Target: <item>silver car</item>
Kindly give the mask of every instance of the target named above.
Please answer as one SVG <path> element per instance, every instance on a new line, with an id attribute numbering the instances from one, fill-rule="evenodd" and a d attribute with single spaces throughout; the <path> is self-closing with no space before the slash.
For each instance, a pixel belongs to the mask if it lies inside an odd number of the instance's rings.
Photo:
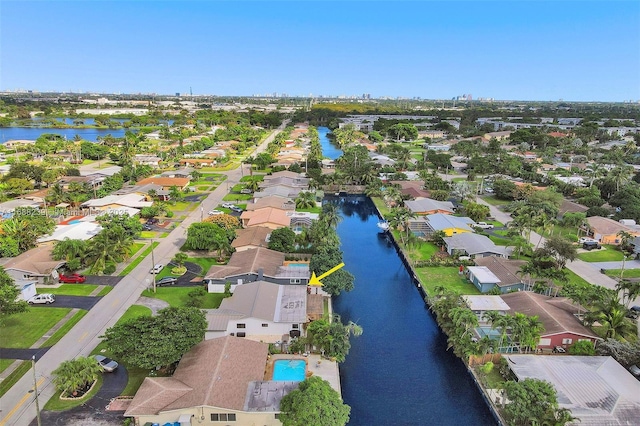
<path id="1" fill-rule="evenodd" d="M 54 302 L 55 302 L 55 296 L 52 294 L 36 294 L 27 301 L 30 304 L 50 304 Z"/>
<path id="2" fill-rule="evenodd" d="M 115 371 L 118 367 L 119 364 L 115 361 L 109 358 L 102 355 L 94 355 L 94 357 L 98 363 L 102 368 L 104 372 L 111 372 Z"/>

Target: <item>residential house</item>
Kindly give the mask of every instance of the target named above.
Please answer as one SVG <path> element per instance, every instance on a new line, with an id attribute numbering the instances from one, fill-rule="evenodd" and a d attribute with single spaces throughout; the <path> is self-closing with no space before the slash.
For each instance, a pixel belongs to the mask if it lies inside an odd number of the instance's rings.
<path id="1" fill-rule="evenodd" d="M 284 227 L 289 227 L 291 223 L 291 218 L 288 216 L 286 211 L 270 207 L 266 207 L 260 209 L 244 211 L 240 217 L 241 223 L 244 228 L 255 226 L 260 226 L 267 227 L 273 230 Z"/>
<path id="2" fill-rule="evenodd" d="M 261 198 L 272 196 L 277 196 L 294 200 L 303 189 L 299 187 L 292 187 L 281 185 L 276 185 L 264 188 L 261 191 L 253 193 L 254 201 L 255 202 Z"/>
<path id="3" fill-rule="evenodd" d="M 245 229 L 238 229 L 236 232 L 236 238 L 232 241 L 231 246 L 238 252 L 250 249 L 256 249 L 261 247 L 268 248 L 268 240 L 272 230 L 271 228 L 260 226 L 253 226 Z"/>
<path id="4" fill-rule="evenodd" d="M 248 211 L 252 211 L 267 207 L 274 208 L 287 211 L 295 210 L 296 206 L 294 201 L 288 198 L 276 196 L 271 196 L 258 199 L 256 202 L 247 204 L 245 209 Z"/>
<path id="5" fill-rule="evenodd" d="M 191 175 L 194 170 L 194 169 L 189 168 L 185 168 L 183 169 L 163 172 L 161 175 L 162 177 L 177 178 L 186 178 L 191 179 Z"/>
<path id="6" fill-rule="evenodd" d="M 459 234 L 454 234 L 450 237 L 445 237 L 444 240 L 447 252 L 452 256 L 468 256 L 472 258 L 477 258 L 491 256 L 508 257 L 511 253 L 512 249 L 502 246 L 497 246 L 487 236 L 471 233 L 463 233 Z"/>
<path id="7" fill-rule="evenodd" d="M 297 284 L 304 285 L 308 284 L 310 274 L 308 266 L 286 266 L 284 253 L 261 247 L 233 253 L 226 265 L 213 265 L 206 274 L 204 280 L 208 287 L 209 292 L 223 292 L 226 283 L 231 283 L 231 292 L 239 285 L 249 282 L 260 281 L 262 280 L 278 284 Z"/>
<path id="8" fill-rule="evenodd" d="M 618 234 L 621 232 L 626 232 L 633 236 L 633 237 L 640 236 L 640 226 L 636 225 L 634 221 L 625 223 L 624 220 L 619 221 L 599 216 L 594 216 L 586 218 L 588 235 L 603 244 L 608 244 L 617 245 L 621 243 L 621 238 Z"/>
<path id="9" fill-rule="evenodd" d="M 461 297 L 469 309 L 473 311 L 477 318 L 480 326 L 490 325 L 490 322 L 485 318 L 485 314 L 489 312 L 496 312 L 502 315 L 506 315 L 510 308 L 498 295 L 462 295 Z"/>
<path id="10" fill-rule="evenodd" d="M 286 211 L 286 215 L 290 218 L 290 223 L 289 227 L 297 234 L 299 234 L 305 229 L 311 228 L 312 222 L 319 219 L 319 214 L 317 213 L 306 212 Z"/>
<path id="11" fill-rule="evenodd" d="M 562 218 L 566 213 L 586 213 L 588 207 L 572 201 L 565 199 L 564 198 L 559 208 L 558 218 Z"/>
<path id="12" fill-rule="evenodd" d="M 386 166 L 391 166 L 395 165 L 396 161 L 388 156 L 376 153 L 377 152 L 369 152 L 369 154 L 370 160 L 377 164 L 378 164 L 383 167 Z"/>
<path id="13" fill-rule="evenodd" d="M 256 281 L 236 287 L 232 296 L 223 300 L 218 309 L 208 310 L 206 314 L 208 325 L 205 340 L 228 335 L 273 343 L 284 340 L 282 336 L 299 337 L 303 326 L 307 321 L 307 286 L 282 285 L 263 281 Z"/>
<path id="14" fill-rule="evenodd" d="M 114 175 L 118 173 L 122 170 L 121 166 L 114 165 L 108 167 L 100 168 L 97 173 L 94 168 L 86 169 L 80 168 L 80 176 L 97 175 L 101 175 L 105 177 Z"/>
<path id="15" fill-rule="evenodd" d="M 476 257 L 474 260 L 475 265 L 479 267 L 485 267 L 499 280 L 495 283 L 486 283 L 474 282 L 474 285 L 483 293 L 490 291 L 496 286 L 500 288 L 501 293 L 505 293 L 527 289 L 529 286 L 526 282 L 529 276 L 520 272 L 521 268 L 528 262 L 521 260 L 513 260 L 500 256 L 487 256 L 485 257 Z"/>
<path id="16" fill-rule="evenodd" d="M 15 280 L 17 286 L 22 288 L 29 287 L 33 282 L 34 286 L 33 289 L 28 289 L 28 292 L 35 291 L 35 284 L 47 284 L 56 283 L 59 277 L 58 269 L 66 263 L 65 261 L 57 261 L 52 258 L 53 245 L 42 245 L 22 253 L 16 257 L 0 259 L 0 262 L 9 276 Z"/>
<path id="17" fill-rule="evenodd" d="M 291 187 L 308 188 L 310 180 L 309 178 L 305 177 L 303 173 L 297 173 L 289 171 L 280 171 L 282 172 L 277 172 L 270 175 L 266 175 L 260 185 L 261 188 L 266 187 L 280 185 L 285 185 Z"/>
<path id="18" fill-rule="evenodd" d="M 7 218 L 12 217 L 16 209 L 25 208 L 39 208 L 42 206 L 42 202 L 36 200 L 32 200 L 21 198 L 18 198 L 11 200 L 0 203 L 0 217 Z"/>
<path id="19" fill-rule="evenodd" d="M 476 223 L 473 220 L 467 217 L 460 217 L 439 213 L 428 215 L 408 220 L 409 228 L 414 234 L 419 236 L 430 237 L 434 232 L 443 231 L 447 237 L 456 234 L 469 232 L 473 232 L 472 226 Z"/>
<path id="20" fill-rule="evenodd" d="M 595 344 L 600 338 L 589 329 L 580 323 L 576 316 L 579 312 L 579 307 L 573 304 L 567 298 L 555 298 L 528 291 L 519 291 L 500 295 L 500 297 L 508 304 L 512 312 L 518 312 L 530 316 L 537 316 L 544 328 L 537 349 L 552 349 L 557 346 L 567 348 L 580 340 L 589 340 Z"/>
<path id="21" fill-rule="evenodd" d="M 133 163 L 137 165 L 146 165 L 150 166 L 154 168 L 159 168 L 162 161 L 160 157 L 153 155 L 136 154 L 133 159 Z"/>
<path id="22" fill-rule="evenodd" d="M 70 185 L 73 183 L 77 183 L 82 185 L 86 184 L 95 189 L 100 188 L 107 176 L 100 174 L 91 174 L 84 176 L 63 176 L 59 178 L 56 182 L 56 184 L 60 185 L 64 190 L 68 190 Z"/>
<path id="23" fill-rule="evenodd" d="M 190 180 L 189 178 L 185 178 L 173 177 L 175 178 L 167 177 L 151 177 L 140 180 L 136 183 L 140 186 L 151 184 L 162 186 L 161 187 L 166 190 L 170 190 L 172 186 L 181 190 L 185 190 L 189 184 Z"/>
<path id="24" fill-rule="evenodd" d="M 640 418 L 640 382 L 628 371 L 610 356 L 539 356 L 528 354 L 509 354 L 503 356 L 518 381 L 529 379 L 542 380 L 551 384 L 556 391 L 559 408 L 569 410 L 579 421 L 569 423 L 584 426 L 621 425 L 637 425 Z"/>
<path id="25" fill-rule="evenodd" d="M 78 223 L 61 224 L 57 225 L 52 234 L 41 237 L 37 240 L 39 243 L 51 241 L 62 241 L 66 239 L 81 240 L 89 240 L 99 233 L 103 228 L 97 223 L 89 221 L 84 221 L 80 220 Z"/>
<path id="26" fill-rule="evenodd" d="M 406 195 L 413 199 L 424 198 L 429 198 L 430 192 L 424 189 L 424 182 L 417 180 L 408 180 L 406 181 L 391 181 L 391 184 L 400 185 L 400 192 L 404 195 Z"/>
<path id="27" fill-rule="evenodd" d="M 97 199 L 91 199 L 81 204 L 82 207 L 93 209 L 98 214 L 110 213 L 127 214 L 132 216 L 138 213 L 139 209 L 152 206 L 153 202 L 147 201 L 145 196 L 140 194 L 130 193 L 132 194 L 118 195 L 111 195 Z"/>
<path id="28" fill-rule="evenodd" d="M 183 166 L 187 166 L 195 168 L 210 167 L 214 166 L 218 163 L 216 159 L 204 158 L 183 158 L 179 160 L 179 164 Z"/>
<path id="29" fill-rule="evenodd" d="M 414 200 L 408 200 L 404 202 L 406 208 L 407 208 L 413 213 L 417 215 L 428 215 L 440 213 L 448 215 L 452 215 L 455 211 L 453 204 L 449 201 L 440 201 L 428 198 L 423 198 L 421 197 Z"/>
<path id="30" fill-rule="evenodd" d="M 149 184 L 141 185 L 138 184 L 134 185 L 125 185 L 120 189 L 112 193 L 112 195 L 121 195 L 132 194 L 143 195 L 147 200 L 151 201 L 155 199 L 163 201 L 168 201 L 170 198 L 170 190 L 164 189 L 161 185 L 153 184 Z M 151 193 L 155 194 L 152 196 L 149 194 Z"/>
<path id="31" fill-rule="evenodd" d="M 132 417 L 136 425 L 154 425 L 167 424 L 185 426 L 199 424 L 223 424 L 281 426 L 278 416 L 282 397 L 298 387 L 299 382 L 279 381 L 265 381 L 265 372 L 268 359 L 268 344 L 230 336 L 220 338 L 203 341 L 194 347 L 182 357 L 172 377 L 146 377 L 124 414 L 125 417 Z"/>

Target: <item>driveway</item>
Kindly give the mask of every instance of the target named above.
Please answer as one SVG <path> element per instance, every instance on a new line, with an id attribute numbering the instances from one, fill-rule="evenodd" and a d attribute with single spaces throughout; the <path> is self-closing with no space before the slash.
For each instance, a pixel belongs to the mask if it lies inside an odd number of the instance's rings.
<path id="1" fill-rule="evenodd" d="M 90 275 L 86 275 L 86 283 L 89 284 L 103 285 L 114 286 L 118 284 L 124 277 L 120 276 L 106 276 Z"/>
<path id="2" fill-rule="evenodd" d="M 100 426 L 121 426 L 123 423 L 123 412 L 106 411 L 106 407 L 112 399 L 120 395 L 126 386 L 128 379 L 128 375 L 126 370 L 122 365 L 114 373 L 103 373 L 103 385 L 95 396 L 82 405 L 67 411 L 57 412 L 42 410 L 41 415 L 42 425 L 87 426 L 85 425 Z M 31 422 L 30 426 L 37 426 L 37 422 L 35 419 Z"/>
<path id="3" fill-rule="evenodd" d="M 0 359 L 7 359 L 30 360 L 35 355 L 37 360 L 51 347 L 43 347 L 41 348 L 27 349 L 5 348 L 0 348 Z"/>
<path id="4" fill-rule="evenodd" d="M 190 262 L 185 262 L 184 266 L 187 268 L 187 272 L 183 275 L 179 277 L 177 282 L 174 286 L 198 286 L 202 283 L 196 282 L 191 281 L 197 277 L 202 276 L 202 269 L 200 265 Z"/>
<path id="5" fill-rule="evenodd" d="M 29 306 L 34 307 L 48 307 L 71 308 L 76 308 L 80 309 L 89 310 L 97 303 L 100 301 L 101 297 L 79 296 L 55 295 L 55 302 L 49 305 L 45 304 L 34 304 Z"/>

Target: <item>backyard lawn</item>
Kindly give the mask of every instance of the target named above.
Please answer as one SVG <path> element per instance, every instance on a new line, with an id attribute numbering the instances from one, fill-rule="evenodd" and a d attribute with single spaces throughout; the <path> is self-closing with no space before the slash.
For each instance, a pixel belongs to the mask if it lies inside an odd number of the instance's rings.
<path id="1" fill-rule="evenodd" d="M 198 287 L 158 287 L 156 294 L 148 290 L 143 291 L 142 295 L 148 297 L 160 299 L 166 301 L 171 307 L 186 307 L 189 300 L 188 294 Z M 203 309 L 213 309 L 218 308 L 225 294 L 220 293 L 207 293 L 204 297 L 204 302 Z"/>
<path id="2" fill-rule="evenodd" d="M 46 293 L 49 293 L 59 295 L 84 296 L 90 295 L 99 285 L 85 284 L 64 284 L 56 288 L 46 289 Z M 106 294 L 113 288 L 110 286 L 105 286 L 103 290 L 100 293 L 101 296 Z M 40 290 L 44 290 L 41 287 Z"/>
<path id="3" fill-rule="evenodd" d="M 481 294 L 477 288 L 467 280 L 464 275 L 459 275 L 459 271 L 458 267 L 453 267 L 439 266 L 437 267 L 430 267 L 414 268 L 424 288 L 428 294 L 434 294 L 434 291 L 437 286 L 443 286 L 448 289 L 461 294 L 467 294 L 476 295 Z"/>
<path id="4" fill-rule="evenodd" d="M 586 262 L 597 262 L 618 261 L 622 261 L 623 257 L 623 253 L 613 248 L 613 246 L 608 246 L 604 245 L 600 250 L 594 250 L 578 254 L 578 258 Z"/>
<path id="5" fill-rule="evenodd" d="M 205 275 L 209 270 L 211 266 L 219 264 L 218 263 L 215 258 L 203 257 L 189 257 L 186 262 L 189 262 L 197 264 L 202 268 L 201 275 Z"/>
<path id="6" fill-rule="evenodd" d="M 28 348 L 31 346 L 63 318 L 64 318 L 71 309 L 66 308 L 45 307 L 47 308 L 32 308 L 26 312 L 9 316 L 4 321 L 2 333 L 2 347 L 11 348 Z"/>
<path id="7" fill-rule="evenodd" d="M 440 251 L 439 247 L 433 243 L 429 242 L 422 242 L 418 247 L 412 248 L 404 248 L 405 252 L 412 260 L 417 261 L 424 260 L 428 260 L 436 253 Z"/>

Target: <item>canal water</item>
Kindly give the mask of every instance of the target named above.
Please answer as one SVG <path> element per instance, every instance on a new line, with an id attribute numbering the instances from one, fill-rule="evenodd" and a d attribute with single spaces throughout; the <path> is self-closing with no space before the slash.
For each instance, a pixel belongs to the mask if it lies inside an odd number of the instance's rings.
<path id="1" fill-rule="evenodd" d="M 345 266 L 355 277 L 354 290 L 334 298 L 334 311 L 342 317 L 343 322 L 353 321 L 363 327 L 363 335 L 351 338 L 352 347 L 345 361 L 339 366 L 344 401 L 351 406 L 350 426 L 393 425 L 496 425 L 495 421 L 462 362 L 447 350 L 446 337 L 441 333 L 393 246 L 376 227 L 378 219 L 375 207 L 369 198 L 362 196 L 326 197 L 327 202 L 337 203 L 344 217 L 337 230 L 342 242 Z"/>
<path id="2" fill-rule="evenodd" d="M 322 148 L 323 156 L 330 159 L 334 160 L 342 155 L 342 150 L 335 146 L 327 136 L 328 133 L 330 133 L 330 129 L 326 127 L 322 126 L 317 128 Z"/>
<path id="3" fill-rule="evenodd" d="M 124 137 L 126 129 L 106 129 L 84 128 L 54 128 L 32 127 L 0 127 L 0 143 L 4 143 L 11 140 L 35 140 L 41 135 L 46 133 L 62 135 L 71 141 L 77 135 L 88 141 L 96 142 L 99 136 L 103 137 L 109 134 L 114 137 Z M 137 129 L 131 129 L 132 132 L 137 132 Z"/>

